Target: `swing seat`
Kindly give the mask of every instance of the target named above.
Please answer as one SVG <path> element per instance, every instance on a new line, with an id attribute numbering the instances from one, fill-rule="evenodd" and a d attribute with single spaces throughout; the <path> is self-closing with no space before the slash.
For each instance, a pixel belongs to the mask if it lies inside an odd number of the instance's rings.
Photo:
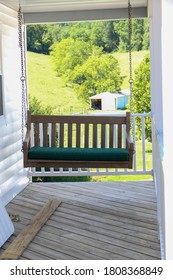
<path id="1" fill-rule="evenodd" d="M 24 156 L 24 167 L 38 167 L 91 168 L 132 168 L 133 164 L 133 158 L 134 146 L 129 137 L 130 129 L 130 113 L 126 113 L 126 116 L 67 116 L 37 116 L 32 115 L 28 111 L 27 129 L 26 136 L 23 144 Z M 123 148 L 123 137 L 125 133 L 126 139 Z"/>

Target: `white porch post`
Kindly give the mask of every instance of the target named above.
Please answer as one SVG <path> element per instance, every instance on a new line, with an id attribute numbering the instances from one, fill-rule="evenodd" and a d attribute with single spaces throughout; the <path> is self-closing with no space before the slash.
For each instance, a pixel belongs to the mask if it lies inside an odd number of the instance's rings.
<path id="1" fill-rule="evenodd" d="M 173 131 L 171 131 L 173 128 L 173 104 L 172 100 L 173 84 L 173 76 L 172 72 L 173 58 L 172 39 L 173 19 L 173 0 L 162 0 L 162 85 L 163 107 L 163 126 L 164 132 L 163 134 L 164 152 L 163 168 L 164 174 L 164 186 L 165 208 L 165 255 L 166 259 L 173 259 Z"/>
<path id="2" fill-rule="evenodd" d="M 160 233 L 162 249 L 162 258 L 169 259 L 173 259 L 173 183 L 173 131 L 172 133 L 173 111 L 172 95 L 173 87 L 173 77 L 172 73 L 173 57 L 171 32 L 173 27 L 173 0 L 151 0 L 150 3 L 151 29 L 151 74 L 152 108 L 152 112 L 154 116 L 155 128 L 157 140 L 159 139 L 161 144 L 155 155 L 154 165 L 158 199 L 158 208 L 160 227 Z M 159 155 L 161 160 L 159 165 L 158 162 Z"/>
<path id="3" fill-rule="evenodd" d="M 151 108 L 153 119 L 153 171 L 157 195 L 157 203 L 158 215 L 159 231 L 161 246 L 161 254 L 163 259 L 165 256 L 165 244 L 164 221 L 164 200 L 162 194 L 164 187 L 162 183 L 162 176 L 163 172 L 161 172 L 162 168 L 161 166 L 162 162 L 161 156 L 162 152 L 161 149 L 164 147 L 159 147 L 158 143 L 158 139 L 163 137 L 163 115 L 162 92 L 162 67 L 161 44 L 161 0 L 149 0 L 148 13 L 150 20 L 150 52 L 151 74 Z"/>

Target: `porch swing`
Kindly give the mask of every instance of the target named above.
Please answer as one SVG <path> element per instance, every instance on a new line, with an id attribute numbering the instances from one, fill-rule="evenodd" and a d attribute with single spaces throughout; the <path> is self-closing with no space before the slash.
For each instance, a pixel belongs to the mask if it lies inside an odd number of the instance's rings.
<path id="1" fill-rule="evenodd" d="M 127 112 L 126 115 L 113 116 L 69 115 L 54 115 L 50 116 L 46 115 L 31 115 L 30 111 L 27 111 L 27 102 L 25 70 L 25 53 L 23 43 L 23 33 L 22 29 L 23 25 L 21 8 L 19 8 L 18 18 L 19 22 L 19 42 L 21 54 L 21 72 L 22 94 L 22 148 L 24 161 L 24 167 L 47 168 L 129 168 L 129 169 L 133 168 L 134 140 L 135 140 L 134 129 L 134 125 L 131 120 L 132 106 L 132 87 L 133 83 L 132 74 L 131 45 L 132 22 L 131 17 L 131 5 L 129 0 L 128 3 L 129 35 L 129 54 L 130 76 L 129 82 L 130 86 L 130 112 Z M 130 139 L 130 128 L 131 126 L 133 137 L 133 143 Z M 26 133 L 24 138 L 25 125 L 26 123 Z"/>

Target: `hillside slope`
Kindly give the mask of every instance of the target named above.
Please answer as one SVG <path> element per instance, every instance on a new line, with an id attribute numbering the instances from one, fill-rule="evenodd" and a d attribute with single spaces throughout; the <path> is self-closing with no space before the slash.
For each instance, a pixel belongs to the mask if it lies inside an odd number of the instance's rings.
<path id="1" fill-rule="evenodd" d="M 53 64 L 50 56 L 31 52 L 27 52 L 28 70 L 28 91 L 31 96 L 34 96 L 40 100 L 44 105 L 49 105 L 54 107 L 54 113 L 69 113 L 80 112 L 88 106 L 87 104 L 77 98 L 77 94 L 73 90 L 73 89 L 67 86 L 62 79 L 57 77 L 55 72 L 53 68 Z"/>

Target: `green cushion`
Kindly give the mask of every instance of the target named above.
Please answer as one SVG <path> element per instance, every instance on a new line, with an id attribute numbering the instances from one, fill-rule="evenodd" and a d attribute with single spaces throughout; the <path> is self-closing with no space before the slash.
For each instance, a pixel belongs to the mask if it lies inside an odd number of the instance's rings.
<path id="1" fill-rule="evenodd" d="M 128 161 L 129 157 L 129 154 L 128 149 L 122 148 L 69 148 L 47 147 L 43 147 L 35 146 L 31 148 L 30 149 L 28 153 L 28 158 L 31 159 L 53 160 L 72 160 L 77 161 L 75 160 L 88 161 Z"/>

